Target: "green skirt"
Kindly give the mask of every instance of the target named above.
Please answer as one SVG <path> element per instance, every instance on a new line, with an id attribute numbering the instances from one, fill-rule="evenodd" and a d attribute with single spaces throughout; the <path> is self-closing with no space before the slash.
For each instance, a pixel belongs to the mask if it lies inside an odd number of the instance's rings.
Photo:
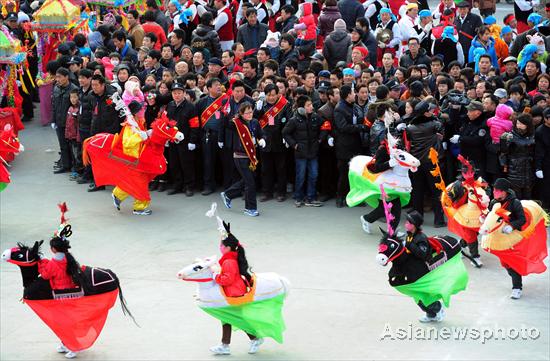
<path id="1" fill-rule="evenodd" d="M 443 301 L 445 307 L 449 307 L 451 295 L 456 294 L 466 289 L 469 277 L 461 257 L 461 253 L 458 253 L 444 264 L 431 271 L 413 283 L 395 287 L 398 291 L 413 298 L 416 304 L 420 301 L 427 306 L 439 300 Z"/>
<path id="2" fill-rule="evenodd" d="M 380 186 L 355 173 L 350 171 L 348 175 L 350 190 L 346 197 L 346 202 L 350 208 L 365 202 L 372 208 L 377 208 L 381 198 Z M 385 191 L 388 196 L 388 201 L 399 198 L 402 206 L 408 205 L 410 198 L 410 193 L 399 192 L 393 189 L 385 187 Z"/>
<path id="3" fill-rule="evenodd" d="M 259 338 L 270 337 L 279 343 L 283 343 L 283 331 L 286 329 L 282 314 L 282 309 L 285 296 L 286 295 L 282 294 L 272 298 L 253 302 L 237 306 L 230 306 L 214 308 L 200 308 L 205 312 L 218 319 L 224 324 L 230 324 L 234 329 L 238 329 L 255 336 Z"/>

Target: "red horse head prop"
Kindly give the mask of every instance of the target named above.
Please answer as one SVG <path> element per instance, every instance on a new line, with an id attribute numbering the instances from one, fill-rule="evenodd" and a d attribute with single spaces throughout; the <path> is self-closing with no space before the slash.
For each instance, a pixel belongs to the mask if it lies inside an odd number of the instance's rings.
<path id="1" fill-rule="evenodd" d="M 179 132 L 178 128 L 176 126 L 176 122 L 168 119 L 165 113 L 162 113 L 151 125 L 152 132 L 149 140 L 154 143 L 162 144 L 168 141 L 172 141 L 177 143 L 184 139 L 183 133 Z"/>

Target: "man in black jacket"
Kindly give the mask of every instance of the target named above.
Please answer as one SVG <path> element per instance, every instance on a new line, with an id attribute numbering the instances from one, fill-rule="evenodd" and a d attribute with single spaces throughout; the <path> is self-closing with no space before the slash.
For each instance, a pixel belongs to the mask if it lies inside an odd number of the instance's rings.
<path id="1" fill-rule="evenodd" d="M 81 107 L 78 120 L 80 140 L 83 141 L 91 136 L 92 106 L 93 96 L 91 86 L 92 71 L 88 69 L 81 69 L 78 75 L 78 79 L 80 87 L 79 90 L 79 95 Z M 86 166 L 81 176 L 76 180 L 78 184 L 82 184 L 89 183 L 92 179 L 91 166 Z"/>
<path id="2" fill-rule="evenodd" d="M 481 17 L 477 15 L 470 12 L 470 2 L 465 0 L 464 0 L 457 5 L 457 15 L 454 24 L 458 33 L 459 37 L 458 39 L 462 47 L 464 54 L 464 58 L 468 60 L 468 52 L 470 48 L 471 43 L 473 39 L 476 35 L 478 30 L 483 24 Z"/>
<path id="3" fill-rule="evenodd" d="M 399 62 L 399 66 L 407 68 L 414 65 L 418 65 L 423 64 L 429 66 L 431 62 L 430 56 L 426 55 L 426 50 L 420 47 L 420 41 L 416 38 L 410 38 L 408 41 L 408 48 L 405 52 L 401 57 Z"/>
<path id="4" fill-rule="evenodd" d="M 435 104 L 426 101 L 422 101 L 416 105 L 415 110 L 416 115 L 406 129 L 407 135 L 411 146 L 410 153 L 420 161 L 420 166 L 417 171 L 411 174 L 412 191 L 411 200 L 412 208 L 423 216 L 424 208 L 424 198 L 428 192 L 432 194 L 432 205 L 434 213 L 434 226 L 438 228 L 446 225 L 441 204 L 439 200 L 441 193 L 435 187 L 436 180 L 431 173 L 433 166 L 429 158 L 429 152 L 431 147 L 441 152 L 440 141 L 443 132 L 441 123 L 434 116 Z"/>
<path id="5" fill-rule="evenodd" d="M 544 123 L 537 128 L 535 132 L 535 156 L 534 160 L 535 170 L 535 174 L 540 184 L 541 192 L 540 196 L 545 209 L 550 209 L 550 187 L 544 185 L 550 177 L 550 108 L 546 108 L 544 112 Z"/>
<path id="6" fill-rule="evenodd" d="M 184 134 L 184 140 L 178 143 L 170 143 L 169 150 L 169 167 L 174 183 L 173 189 L 166 194 L 170 195 L 180 193 L 185 190 L 185 194 L 189 197 L 193 195 L 193 188 L 195 185 L 195 152 L 199 139 L 199 122 L 194 105 L 186 100 L 184 96 L 185 92 L 184 86 L 179 83 L 175 83 L 171 91 L 173 100 L 168 105 L 166 110 L 168 118 L 177 122 L 177 129 Z"/>
<path id="7" fill-rule="evenodd" d="M 502 228 L 501 232 L 505 234 L 509 234 L 516 230 L 520 230 L 527 222 L 524 209 L 520 201 L 516 197 L 515 193 L 511 188 L 511 183 L 506 179 L 502 178 L 498 178 L 493 185 L 493 192 L 494 198 L 489 205 L 489 210 L 490 212 L 497 203 L 505 209 L 510 212 L 509 218 L 506 222 L 507 224 Z M 522 292 L 522 276 L 514 270 L 506 265 L 504 266 L 512 279 L 513 287 L 511 297 L 513 299 L 520 299 Z"/>
<path id="8" fill-rule="evenodd" d="M 257 10 L 254 8 L 248 8 L 246 11 L 246 15 L 247 23 L 242 25 L 238 28 L 237 37 L 237 42 L 242 43 L 246 51 L 253 49 L 258 49 L 265 40 L 267 38 L 268 26 L 259 22 L 257 16 Z"/>
<path id="9" fill-rule="evenodd" d="M 349 160 L 361 152 L 361 140 L 360 133 L 366 130 L 366 126 L 362 124 L 362 119 L 354 112 L 355 93 L 351 86 L 345 84 L 340 90 L 340 95 L 341 99 L 334 112 L 335 146 L 338 172 L 337 193 L 336 206 L 341 209 L 344 205 L 344 200 L 349 190 L 348 171 L 349 173 Z"/>
<path id="10" fill-rule="evenodd" d="M 326 142 L 321 143 L 319 154 L 319 185 L 320 201 L 324 202 L 335 196 L 338 177 L 338 173 L 336 165 L 336 159 L 334 147 L 334 139 L 329 136 Z M 328 101 L 318 110 L 318 114 L 322 122 L 321 130 L 326 131 L 331 135 L 334 130 L 334 114 L 335 108 L 340 101 L 340 90 L 336 87 L 332 87 L 327 90 Z M 324 85 L 322 81 L 320 88 Z"/>
<path id="11" fill-rule="evenodd" d="M 483 104 L 477 101 L 473 101 L 466 107 L 467 113 L 467 120 L 450 119 L 455 124 L 462 124 L 458 134 L 453 135 L 449 140 L 451 143 L 460 145 L 460 153 L 471 162 L 472 162 L 482 178 L 487 179 L 486 170 L 486 147 L 490 142 L 489 130 L 486 123 L 487 117 L 483 112 Z M 451 119 L 454 113 L 450 113 Z"/>
<path id="12" fill-rule="evenodd" d="M 77 86 L 72 83 L 69 78 L 70 73 L 68 69 L 61 67 L 56 72 L 56 85 L 54 88 L 52 96 L 52 128 L 56 130 L 56 131 L 61 153 L 61 164 L 59 168 L 54 168 L 54 174 L 65 173 L 71 171 L 71 150 L 67 141 L 65 138 L 65 124 L 70 103 L 69 96 L 71 91 L 78 89 Z"/>
<path id="13" fill-rule="evenodd" d="M 296 111 L 295 115 L 284 128 L 282 133 L 284 138 L 291 148 L 295 150 L 296 173 L 295 182 L 295 191 L 294 195 L 296 208 L 304 205 L 312 207 L 319 207 L 323 204 L 316 200 L 316 185 L 318 174 L 318 158 L 319 144 L 326 136 L 326 132 L 321 130 L 321 121 L 318 116 L 314 112 L 313 103 L 308 96 L 300 95 L 296 101 Z M 304 193 L 304 185 L 306 181 L 306 169 L 307 171 L 307 183 L 306 190 Z"/>
<path id="14" fill-rule="evenodd" d="M 121 131 L 121 123 L 126 119 L 115 109 L 115 105 L 110 97 L 117 91 L 113 87 L 107 84 L 105 78 L 101 75 L 97 74 L 92 76 L 91 84 L 92 92 L 92 103 L 91 136 L 100 133 L 108 133 L 115 134 Z M 95 183 L 91 183 L 88 189 L 89 192 L 94 192 L 100 190 L 104 190 L 105 186 L 96 187 Z"/>
<path id="15" fill-rule="evenodd" d="M 282 132 L 283 128 L 291 117 L 291 109 L 290 104 L 284 96 L 279 94 L 279 88 L 274 84 L 267 84 L 264 90 L 265 94 L 265 104 L 261 104 L 257 110 L 255 118 L 257 119 L 262 130 L 263 138 L 267 145 L 261 149 L 260 153 L 262 182 L 264 193 L 259 202 L 263 202 L 273 199 L 274 189 L 278 202 L 283 202 L 286 198 L 286 186 L 287 182 L 286 171 L 286 155 Z"/>

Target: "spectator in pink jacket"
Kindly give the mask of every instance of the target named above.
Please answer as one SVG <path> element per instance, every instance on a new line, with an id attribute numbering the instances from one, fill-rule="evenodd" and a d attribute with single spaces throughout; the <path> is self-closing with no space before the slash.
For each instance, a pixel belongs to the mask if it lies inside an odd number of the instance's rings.
<path id="1" fill-rule="evenodd" d="M 505 132 L 511 131 L 513 127 L 513 123 L 510 119 L 513 113 L 513 109 L 507 105 L 503 104 L 499 104 L 496 109 L 496 113 L 494 117 L 488 119 L 487 124 L 490 130 L 490 134 L 493 144 L 498 144 L 500 141 L 500 136 Z"/>

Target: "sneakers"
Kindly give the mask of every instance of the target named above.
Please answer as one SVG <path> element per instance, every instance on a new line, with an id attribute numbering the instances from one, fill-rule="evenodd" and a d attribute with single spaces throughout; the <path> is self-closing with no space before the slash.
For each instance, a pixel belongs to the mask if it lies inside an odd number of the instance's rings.
<path id="1" fill-rule="evenodd" d="M 365 216 L 360 216 L 361 225 L 363 230 L 368 234 L 371 234 L 370 223 L 365 220 L 364 217 Z"/>
<path id="2" fill-rule="evenodd" d="M 310 207 L 320 207 L 324 204 L 316 200 L 306 200 L 305 202 L 305 206 Z"/>
<path id="3" fill-rule="evenodd" d="M 477 257 L 473 257 L 471 260 L 471 264 L 477 268 L 481 268 L 483 265 L 483 264 L 479 256 Z"/>
<path id="4" fill-rule="evenodd" d="M 77 352 L 69 351 L 65 354 L 65 358 L 69 359 L 73 359 L 77 357 Z"/>
<path id="5" fill-rule="evenodd" d="M 435 320 L 435 317 L 430 317 L 425 314 L 426 315 L 424 315 L 418 320 L 422 323 L 427 323 L 431 322 Z"/>
<path id="6" fill-rule="evenodd" d="M 56 347 L 56 351 L 59 353 L 66 353 L 70 351 L 65 347 L 65 345 L 63 343 L 61 343 Z"/>
<path id="7" fill-rule="evenodd" d="M 512 289 L 512 292 L 510 298 L 513 299 L 520 299 L 522 295 L 522 289 Z"/>
<path id="8" fill-rule="evenodd" d="M 220 195 L 222 199 L 222 201 L 226 208 L 230 209 L 231 207 L 231 199 L 224 193 L 226 192 L 221 192 Z"/>
<path id="9" fill-rule="evenodd" d="M 443 321 L 444 318 L 446 313 L 444 308 L 442 304 L 440 311 L 438 312 L 434 318 L 434 322 L 439 322 Z"/>
<path id="10" fill-rule="evenodd" d="M 230 355 L 230 349 L 229 345 L 223 344 L 223 343 L 216 346 L 211 347 L 210 350 L 210 351 L 216 355 Z"/>
<path id="11" fill-rule="evenodd" d="M 144 209 L 142 210 L 133 210 L 133 214 L 136 215 L 140 215 L 147 216 L 152 214 L 152 210 L 148 209 Z"/>
<path id="12" fill-rule="evenodd" d="M 305 202 L 301 201 L 296 200 L 294 203 L 295 207 L 298 208 L 302 207 L 305 204 L 303 203 Z"/>
<path id="13" fill-rule="evenodd" d="M 251 217 L 255 217 L 259 216 L 259 212 L 257 210 L 253 210 L 245 209 L 244 211 L 244 215 L 250 216 Z"/>
<path id="14" fill-rule="evenodd" d="M 264 342 L 263 338 L 257 338 L 259 339 L 251 340 L 249 349 L 248 353 L 250 354 L 254 354 L 258 352 L 259 348 L 263 343 Z"/>
<path id="15" fill-rule="evenodd" d="M 76 172 L 72 172 L 70 176 L 69 175 L 69 180 L 74 181 L 76 181 L 79 177 L 80 175 Z"/>
<path id="16" fill-rule="evenodd" d="M 113 204 L 114 206 L 119 212 L 121 208 L 120 208 L 122 201 L 119 199 L 112 193 L 111 196 L 112 194 Z"/>

